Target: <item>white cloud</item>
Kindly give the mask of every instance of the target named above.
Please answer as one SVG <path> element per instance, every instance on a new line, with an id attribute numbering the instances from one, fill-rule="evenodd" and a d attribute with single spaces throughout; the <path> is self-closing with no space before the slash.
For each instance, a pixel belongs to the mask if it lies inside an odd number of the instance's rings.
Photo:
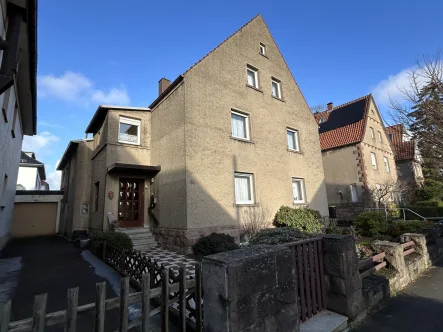
<path id="1" fill-rule="evenodd" d="M 62 171 L 57 171 L 56 169 L 60 161 L 61 160 L 58 160 L 55 165 L 55 166 L 52 170 L 48 172 L 48 168 L 46 171 L 47 171 L 46 182 L 49 183 L 50 189 L 51 190 L 60 190 L 61 178 Z"/>
<path id="2" fill-rule="evenodd" d="M 64 127 L 58 124 L 48 122 L 44 121 L 40 121 L 39 120 L 38 125 L 51 128 L 60 128 L 58 129 L 64 128 Z"/>
<path id="3" fill-rule="evenodd" d="M 390 98 L 398 100 L 403 98 L 403 94 L 400 89 L 407 89 L 409 86 L 410 72 L 415 68 L 411 67 L 412 68 L 407 68 L 394 75 L 390 75 L 388 78 L 381 81 L 372 89 L 372 93 L 378 105 L 388 106 L 390 103 Z"/>
<path id="4" fill-rule="evenodd" d="M 52 74 L 40 76 L 38 78 L 38 93 L 39 97 L 48 98 L 54 98 L 62 100 L 66 102 L 72 102 L 83 106 L 87 106 L 92 103 L 113 104 L 117 104 L 126 105 L 130 104 L 130 99 L 126 90 L 124 87 L 113 87 L 107 91 L 102 89 L 96 89 L 94 82 L 83 74 L 70 71 L 66 71 L 63 75 L 57 76 Z"/>
<path id="5" fill-rule="evenodd" d="M 52 151 L 51 147 L 51 143 L 54 143 L 59 141 L 61 138 L 47 131 L 43 131 L 40 135 L 30 136 L 25 136 L 23 142 L 22 151 L 33 152 L 36 154 L 37 159 L 39 159 L 39 155 L 46 154 L 51 151 Z"/>

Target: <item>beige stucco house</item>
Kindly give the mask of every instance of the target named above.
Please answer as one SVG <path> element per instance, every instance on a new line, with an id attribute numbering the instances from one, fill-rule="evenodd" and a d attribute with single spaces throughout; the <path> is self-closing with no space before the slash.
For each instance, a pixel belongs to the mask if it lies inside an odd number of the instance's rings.
<path id="1" fill-rule="evenodd" d="M 0 55 L 1 62 L 0 69 L 0 105 L 2 105 L 0 119 L 0 250 L 2 249 L 10 237 L 10 231 L 13 212 L 18 172 L 21 154 L 23 135 L 35 135 L 37 125 L 36 94 L 37 44 L 36 40 L 37 34 L 36 22 L 37 16 L 37 0 L 0 0 L 0 37 L 7 42 L 2 44 Z"/>
<path id="2" fill-rule="evenodd" d="M 374 198 L 371 192 L 389 183 L 397 184 L 397 171 L 393 151 L 381 117 L 373 98 L 371 94 L 333 108 L 333 103 L 328 103 L 328 110 L 313 114 L 319 126 L 320 140 L 321 145 L 328 201 L 330 205 L 362 202 Z M 392 199 L 391 195 L 385 199 Z"/>
<path id="3" fill-rule="evenodd" d="M 418 149 L 416 141 L 410 138 L 405 129 L 403 124 L 397 124 L 386 128 L 387 132 L 394 154 L 399 180 L 400 180 L 412 185 L 422 185 L 424 180 L 422 169 L 422 163 L 423 161 Z"/>
<path id="4" fill-rule="evenodd" d="M 328 216 L 327 203 L 318 127 L 300 90 L 260 14 L 250 21 L 172 82 L 165 79 L 159 81 L 159 97 L 147 108 L 100 106 L 85 132 L 92 134 L 90 227 L 107 229 L 110 214 L 124 227 L 150 227 L 161 245 L 172 249 L 187 250 L 202 236 L 215 232 L 229 233 L 239 238 L 243 213 L 249 209 L 266 209 L 270 211 L 270 219 L 281 205 L 304 206 L 317 210 L 324 216 Z"/>

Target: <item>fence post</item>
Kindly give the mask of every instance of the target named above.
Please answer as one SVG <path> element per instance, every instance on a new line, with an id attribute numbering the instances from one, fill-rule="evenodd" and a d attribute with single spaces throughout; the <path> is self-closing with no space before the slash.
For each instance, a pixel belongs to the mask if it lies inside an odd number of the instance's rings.
<path id="1" fill-rule="evenodd" d="M 120 272 L 123 276 L 125 272 L 126 255 L 126 250 L 122 250 L 122 253 L 120 265 Z"/>
<path id="2" fill-rule="evenodd" d="M 77 287 L 75 288 L 68 289 L 67 294 L 67 308 L 66 315 L 65 328 L 64 332 L 75 332 L 76 330 L 77 312 L 78 300 L 78 296 L 79 288 Z"/>
<path id="3" fill-rule="evenodd" d="M 46 308 L 47 296 L 46 292 L 45 294 L 36 295 L 34 301 L 33 311 L 32 322 L 32 326 L 31 331 L 34 332 L 43 332 L 45 328 Z"/>
<path id="4" fill-rule="evenodd" d="M 106 244 L 107 246 L 106 241 L 103 242 L 102 251 L 102 257 L 105 262 L 106 260 L 106 248 L 107 250 L 106 246 Z"/>
<path id="5" fill-rule="evenodd" d="M 11 303 L 10 299 L 9 301 L 2 303 L 0 303 L 0 332 L 8 332 L 9 323 L 10 319 Z"/>
<path id="6" fill-rule="evenodd" d="M 149 332 L 149 327 L 150 305 L 150 276 L 152 272 L 152 271 L 142 275 L 142 332 Z"/>
<path id="7" fill-rule="evenodd" d="M 162 303 L 161 307 L 162 317 L 162 332 L 168 332 L 169 318 L 169 269 L 165 267 L 162 272 L 162 276 L 161 291 L 162 297 L 161 299 Z"/>
<path id="8" fill-rule="evenodd" d="M 129 294 L 129 277 L 126 277 L 121 279 L 120 297 L 120 315 L 119 328 L 119 332 L 127 332 L 128 328 L 128 308 L 129 302 L 128 304 Z"/>
<path id="9" fill-rule="evenodd" d="M 195 266 L 196 289 L 195 293 L 196 301 L 196 331 L 199 332 L 203 331 L 203 327 L 202 306 L 202 296 L 203 298 L 202 289 L 202 268 L 201 263 L 196 263 Z"/>
<path id="10" fill-rule="evenodd" d="M 105 311 L 106 289 L 106 282 L 96 283 L 96 294 L 95 311 L 94 332 L 104 332 Z"/>
<path id="11" fill-rule="evenodd" d="M 186 268 L 185 264 L 180 266 L 179 275 L 179 320 L 180 330 L 181 332 L 185 332 L 186 330 Z"/>

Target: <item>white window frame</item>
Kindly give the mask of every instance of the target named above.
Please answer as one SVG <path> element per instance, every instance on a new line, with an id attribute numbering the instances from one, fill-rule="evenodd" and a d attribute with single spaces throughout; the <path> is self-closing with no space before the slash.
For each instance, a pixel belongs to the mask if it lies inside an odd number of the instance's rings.
<path id="1" fill-rule="evenodd" d="M 247 65 L 247 85 L 256 89 L 259 89 L 258 73 L 258 69 L 255 68 L 249 65 Z M 253 73 L 254 75 L 254 80 L 255 85 L 250 85 L 249 82 L 249 72 Z"/>
<path id="2" fill-rule="evenodd" d="M 254 184 L 254 173 L 236 172 L 234 174 L 234 196 L 235 204 L 238 205 L 246 205 L 255 204 Z M 235 196 L 235 178 L 249 178 L 249 188 L 251 200 L 240 201 L 237 201 L 237 199 Z"/>
<path id="3" fill-rule="evenodd" d="M 298 204 L 304 204 L 306 203 L 305 190 L 305 183 L 304 178 L 294 177 L 292 179 L 291 185 L 292 184 L 292 188 L 293 194 L 292 192 L 293 198 L 293 203 Z M 300 187 L 302 199 L 300 200 L 295 200 L 294 193 L 294 188 L 293 184 L 296 182 L 300 182 Z"/>
<path id="4" fill-rule="evenodd" d="M 379 141 L 380 142 L 382 143 L 383 142 L 382 139 L 382 135 L 380 131 L 378 131 Z"/>
<path id="5" fill-rule="evenodd" d="M 370 154 L 371 158 L 371 162 L 374 169 L 378 169 L 377 163 L 376 156 L 374 152 L 371 152 Z"/>
<path id="6" fill-rule="evenodd" d="M 371 126 L 370 128 L 371 138 L 375 138 L 375 135 L 374 130 Z"/>
<path id="7" fill-rule="evenodd" d="M 121 116 L 119 120 L 118 135 L 118 141 L 119 143 L 135 145 L 140 145 L 140 135 L 141 121 L 139 120 L 128 118 L 122 117 Z M 130 142 L 123 140 L 120 139 L 120 124 L 136 125 L 137 127 L 137 142 Z"/>
<path id="8" fill-rule="evenodd" d="M 281 81 L 275 78 L 271 78 L 271 93 L 273 97 L 280 99 L 282 99 L 281 85 Z M 273 92 L 272 85 L 275 84 L 276 84 L 277 88 L 277 95 L 274 95 Z"/>
<path id="9" fill-rule="evenodd" d="M 259 46 L 259 53 L 264 56 L 266 56 L 266 45 L 262 43 L 260 43 Z"/>
<path id="10" fill-rule="evenodd" d="M 359 200 L 358 189 L 357 184 L 353 183 L 355 184 L 350 184 L 351 198 L 352 202 L 358 202 Z M 354 189 L 355 187 L 355 195 L 354 192 L 353 187 Z"/>
<path id="11" fill-rule="evenodd" d="M 231 122 L 231 137 L 232 137 L 236 139 L 251 141 L 250 134 L 250 130 L 249 115 L 244 113 L 239 112 L 234 110 L 231 110 L 231 118 L 230 116 Z M 233 114 L 243 117 L 245 120 L 245 131 L 246 137 L 235 136 L 233 133 L 232 122 L 232 116 Z"/>
<path id="12" fill-rule="evenodd" d="M 387 172 L 389 173 L 390 171 L 389 161 L 387 157 L 383 157 L 384 162 L 386 171 Z"/>
<path id="13" fill-rule="evenodd" d="M 293 151 L 299 152 L 300 150 L 300 143 L 299 134 L 298 130 L 293 129 L 289 128 L 286 128 L 286 137 L 288 140 L 288 133 L 294 133 L 294 143 L 295 149 L 291 149 L 288 143 L 288 150 Z"/>

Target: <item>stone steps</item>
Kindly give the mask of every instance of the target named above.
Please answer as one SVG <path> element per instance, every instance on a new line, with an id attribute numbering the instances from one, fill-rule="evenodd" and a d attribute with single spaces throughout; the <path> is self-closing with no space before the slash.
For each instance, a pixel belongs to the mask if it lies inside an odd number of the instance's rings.
<path id="1" fill-rule="evenodd" d="M 311 318 L 300 324 L 300 332 L 310 332 L 314 331 L 319 332 L 343 332 L 348 331 L 348 317 L 339 314 L 328 310 L 323 310 L 323 311 L 315 315 Z"/>
<path id="2" fill-rule="evenodd" d="M 145 251 L 158 246 L 158 244 L 149 228 L 139 227 L 141 228 L 118 228 L 114 230 L 128 235 L 131 239 L 136 250 Z"/>

